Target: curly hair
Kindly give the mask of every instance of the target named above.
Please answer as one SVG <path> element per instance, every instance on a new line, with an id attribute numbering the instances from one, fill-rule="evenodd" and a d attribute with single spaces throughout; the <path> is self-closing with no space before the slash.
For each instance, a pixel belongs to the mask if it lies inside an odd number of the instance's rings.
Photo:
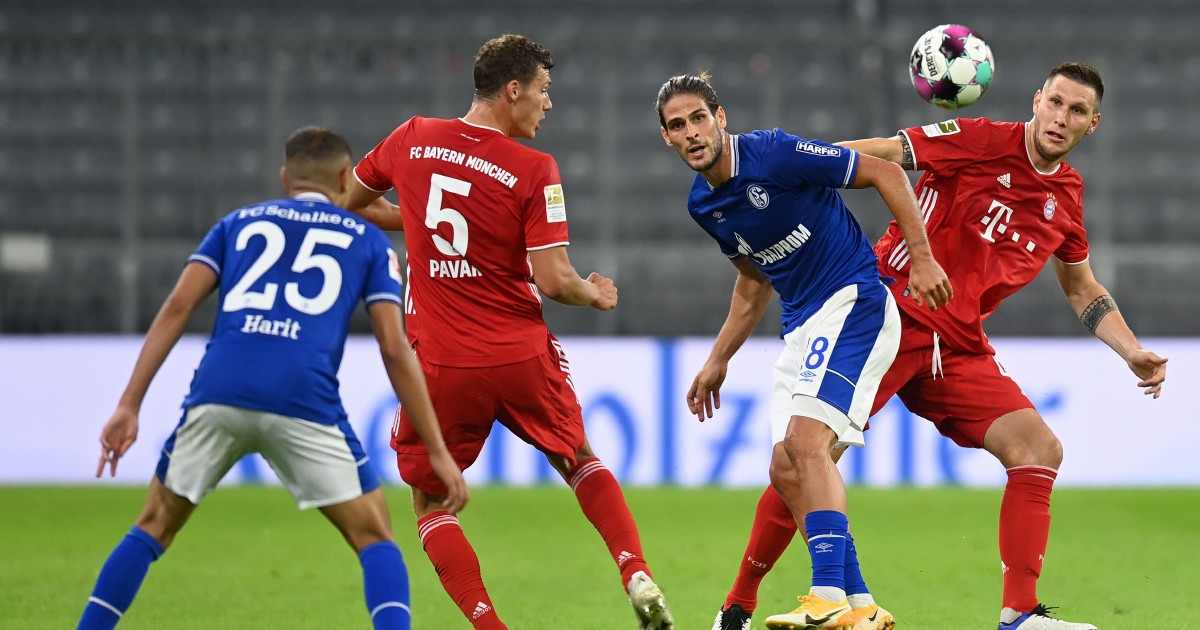
<path id="1" fill-rule="evenodd" d="M 476 99 L 489 99 L 495 97 L 505 84 L 515 79 L 524 86 L 536 77 L 539 69 L 549 70 L 555 65 L 551 53 L 541 45 L 521 35 L 513 34 L 506 34 L 484 43 L 476 55 L 473 74 L 475 90 L 474 94 Z"/>

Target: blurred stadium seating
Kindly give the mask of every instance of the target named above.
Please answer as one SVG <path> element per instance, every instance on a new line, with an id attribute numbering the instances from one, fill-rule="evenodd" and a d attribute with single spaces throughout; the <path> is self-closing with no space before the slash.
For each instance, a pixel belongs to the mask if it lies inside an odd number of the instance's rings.
<path id="1" fill-rule="evenodd" d="M 17 264 L 0 254 L 0 333 L 140 332 L 148 326 L 183 262 L 212 222 L 240 205 L 281 194 L 277 173 L 283 140 L 298 125 L 322 124 L 342 132 L 360 155 L 411 115 L 458 116 L 470 105 L 472 56 L 483 40 L 504 32 L 522 32 L 546 44 L 555 54 L 553 110 L 534 144 L 558 158 L 566 186 L 576 268 L 616 277 L 622 304 L 613 314 L 548 305 L 548 318 L 558 334 L 712 335 L 725 317 L 734 270 L 686 215 L 685 198 L 692 175 L 662 143 L 652 106 L 658 86 L 672 74 L 709 69 L 736 131 L 778 126 L 800 135 L 833 141 L 875 135 L 951 116 L 920 101 L 907 81 L 907 53 L 920 32 L 940 22 L 965 22 L 986 37 L 997 59 L 996 79 L 983 99 L 962 114 L 1020 120 L 1028 116 L 1031 96 L 1050 67 L 1067 59 L 1088 60 L 1104 72 L 1108 88 L 1100 131 L 1071 160 L 1089 182 L 1086 204 L 1094 267 L 1140 335 L 1200 335 L 1198 282 L 1200 221 L 1194 202 L 1200 190 L 1200 117 L 1200 50 L 1194 42 L 1197 10 L 1191 0 L 1073 0 L 1048 7 L 1032 0 L 970 4 L 945 0 L 747 0 L 700 7 L 690 1 L 577 0 L 512 2 L 407 0 L 403 3 L 198 0 L 190 3 L 9 0 L 0 6 L 0 247 L 15 251 L 30 238 L 49 245 L 48 265 Z M 1082 335 L 1049 271 L 991 319 L 990 335 Z M 888 214 L 872 191 L 845 193 L 872 240 L 882 233 Z M 772 311 L 757 332 L 776 334 L 777 311 Z M 192 330 L 207 330 L 208 318 L 197 318 Z M 360 315 L 354 329 L 368 330 Z"/>

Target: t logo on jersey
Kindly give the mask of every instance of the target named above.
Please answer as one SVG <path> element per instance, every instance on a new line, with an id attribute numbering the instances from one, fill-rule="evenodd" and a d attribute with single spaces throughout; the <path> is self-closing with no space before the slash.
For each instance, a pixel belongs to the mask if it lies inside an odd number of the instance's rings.
<path id="1" fill-rule="evenodd" d="M 1018 244 L 1021 240 L 1021 235 L 1016 231 L 1010 231 L 1009 227 L 1013 214 L 1013 209 L 997 201 L 993 200 L 985 215 L 981 220 L 982 225 L 987 226 L 981 234 L 984 239 L 994 243 L 1002 236 L 1006 236 L 1013 242 Z M 1037 245 L 1031 240 L 1027 239 L 1024 248 L 1031 253 Z"/>
<path id="2" fill-rule="evenodd" d="M 986 216 L 981 219 L 981 223 L 987 226 L 982 234 L 983 238 L 991 242 L 996 242 L 995 236 L 1004 234 L 1008 228 L 1008 222 L 1011 221 L 1013 210 L 1007 206 L 997 201 L 993 200 L 991 206 L 988 208 Z"/>
<path id="3" fill-rule="evenodd" d="M 546 203 L 547 222 L 552 223 L 566 221 L 565 200 L 561 184 L 548 185 L 544 187 L 544 195 Z"/>

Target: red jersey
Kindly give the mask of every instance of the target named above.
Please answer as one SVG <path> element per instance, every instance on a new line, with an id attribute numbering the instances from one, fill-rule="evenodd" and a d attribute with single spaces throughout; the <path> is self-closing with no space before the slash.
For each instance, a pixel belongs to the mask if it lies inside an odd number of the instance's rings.
<path id="1" fill-rule="evenodd" d="M 414 117 L 395 130 L 358 163 L 354 174 L 364 186 L 381 192 L 396 187 L 403 219 L 408 266 L 406 293 L 406 324 L 409 337 L 424 362 L 457 367 L 483 367 L 515 363 L 544 353 L 548 331 L 542 317 L 541 297 L 533 279 L 527 251 L 567 245 L 568 237 L 564 200 L 558 166 L 551 156 L 522 145 L 495 129 L 470 124 L 461 119 L 448 120 Z"/>
<path id="2" fill-rule="evenodd" d="M 1031 162 L 1025 143 L 1025 123 L 994 122 L 983 118 L 961 119 L 901 130 L 910 143 L 917 168 L 925 171 L 915 188 L 933 253 L 950 279 L 955 296 L 934 313 L 910 300 L 897 300 L 900 308 L 941 335 L 954 349 L 994 354 L 981 325 L 1003 300 L 1034 280 L 1052 254 L 1067 265 L 1087 261 L 1089 248 L 1083 221 L 1083 182 L 1080 174 L 1064 161 L 1052 173 L 1040 173 Z M 909 267 L 907 246 L 895 221 L 875 246 L 882 274 L 897 279 L 891 286 L 898 296 L 907 296 Z"/>

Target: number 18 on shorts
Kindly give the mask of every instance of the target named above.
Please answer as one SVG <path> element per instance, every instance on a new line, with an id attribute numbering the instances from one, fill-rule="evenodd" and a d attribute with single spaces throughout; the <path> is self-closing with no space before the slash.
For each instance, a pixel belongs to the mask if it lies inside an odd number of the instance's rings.
<path id="1" fill-rule="evenodd" d="M 900 328 L 899 314 L 893 297 L 883 284 L 855 284 L 836 291 L 805 323 L 784 334 L 785 348 L 775 365 L 771 408 L 772 438 L 774 443 L 782 441 L 793 416 L 810 417 L 824 422 L 837 434 L 839 443 L 863 445 L 862 429 L 866 424 L 874 398 L 884 374 L 895 358 L 899 346 Z"/>

